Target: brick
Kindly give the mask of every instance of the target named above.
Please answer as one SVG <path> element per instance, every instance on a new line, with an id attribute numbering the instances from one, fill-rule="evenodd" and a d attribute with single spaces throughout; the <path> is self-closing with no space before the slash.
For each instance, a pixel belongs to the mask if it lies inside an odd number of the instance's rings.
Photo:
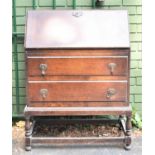
<path id="1" fill-rule="evenodd" d="M 140 52 L 131 52 L 131 60 L 141 60 L 142 58 L 142 53 Z M 138 68 L 138 65 L 137 66 Z"/>
<path id="2" fill-rule="evenodd" d="M 138 43 L 138 50 L 140 50 L 141 52 L 142 48 L 142 43 Z"/>
<path id="3" fill-rule="evenodd" d="M 131 50 L 136 50 L 134 51 L 138 50 L 138 44 L 133 42 L 131 44 Z"/>
<path id="4" fill-rule="evenodd" d="M 142 85 L 142 77 L 137 77 L 136 80 L 136 84 L 138 85 Z"/>
<path id="5" fill-rule="evenodd" d="M 32 6 L 32 0 L 16 0 L 16 6 L 20 7 L 18 6 L 24 6 L 24 7 L 28 6 Z"/>
<path id="6" fill-rule="evenodd" d="M 134 103 L 134 95 L 130 95 L 130 103 Z"/>
<path id="7" fill-rule="evenodd" d="M 141 69 L 131 69 L 130 74 L 131 77 L 143 76 L 142 75 Z"/>
<path id="8" fill-rule="evenodd" d="M 92 0 L 77 0 L 76 3 L 77 6 L 92 6 Z M 70 5 L 73 5 L 73 0 L 70 0 Z"/>
<path id="9" fill-rule="evenodd" d="M 135 32 L 136 34 L 137 30 L 137 24 L 131 24 L 130 27 L 130 32 Z"/>
<path id="10" fill-rule="evenodd" d="M 135 103 L 134 105 L 134 109 L 138 112 L 142 111 L 142 104 L 140 103 Z"/>
<path id="11" fill-rule="evenodd" d="M 18 61 L 25 61 L 25 57 L 24 53 L 18 53 Z"/>
<path id="12" fill-rule="evenodd" d="M 142 100 L 142 95 L 135 95 L 135 102 L 140 102 L 141 104 Z"/>
<path id="13" fill-rule="evenodd" d="M 135 103 L 134 102 L 130 102 L 132 108 L 133 108 Z"/>
<path id="14" fill-rule="evenodd" d="M 38 1 L 39 5 L 40 6 L 52 6 L 53 4 L 52 0 L 40 0 Z"/>
<path id="15" fill-rule="evenodd" d="M 130 26 L 130 31 L 131 35 L 133 33 L 141 33 L 142 32 L 142 28 L 141 24 L 137 24 L 133 23 L 135 24 L 130 24 L 129 28 Z"/>
<path id="16" fill-rule="evenodd" d="M 136 16 L 137 17 L 136 15 L 130 15 L 129 18 L 129 23 L 132 24 L 137 24 Z"/>
<path id="17" fill-rule="evenodd" d="M 19 79 L 24 80 L 25 78 L 25 71 L 19 71 Z"/>
<path id="18" fill-rule="evenodd" d="M 20 80 L 25 80 L 25 71 L 18 71 L 18 76 Z M 12 74 L 12 79 L 15 79 L 15 71 L 13 71 Z"/>
<path id="19" fill-rule="evenodd" d="M 13 107 L 12 115 L 16 117 L 17 115 L 18 117 L 18 114 L 22 115 L 23 117 L 23 112 L 25 105 L 24 103 L 24 105 L 22 104 L 19 105 L 13 104 L 13 105 L 12 109 Z M 17 114 L 17 106 L 19 106 L 19 111 Z"/>
<path id="20" fill-rule="evenodd" d="M 142 14 L 142 7 L 137 7 L 137 14 Z"/>
<path id="21" fill-rule="evenodd" d="M 15 79 L 15 71 L 12 71 L 12 79 Z"/>
<path id="22" fill-rule="evenodd" d="M 65 6 L 66 7 L 70 5 L 73 5 L 73 0 L 66 0 L 68 1 L 64 0 L 56 0 L 56 5 L 59 6 Z M 87 0 L 86 1 L 89 3 L 89 1 Z M 77 1 L 76 4 L 78 3 Z"/>
<path id="23" fill-rule="evenodd" d="M 142 61 L 139 61 L 138 64 L 138 68 L 140 68 L 141 70 L 142 66 Z"/>
<path id="24" fill-rule="evenodd" d="M 13 61 L 12 64 L 12 70 L 15 70 L 15 65 Z"/>
<path id="25" fill-rule="evenodd" d="M 105 5 L 113 6 L 116 5 L 122 5 L 122 0 L 106 0 L 104 4 Z"/>
<path id="26" fill-rule="evenodd" d="M 21 70 L 25 70 L 25 62 L 18 62 L 18 69 Z"/>
<path id="27" fill-rule="evenodd" d="M 25 82 L 26 84 L 25 80 L 19 80 L 19 87 L 25 87 Z M 16 80 L 12 80 L 12 87 L 16 87 Z"/>
<path id="28" fill-rule="evenodd" d="M 25 17 L 17 17 L 16 20 L 16 24 L 19 25 L 25 25 L 25 20 L 26 22 Z"/>
<path id="29" fill-rule="evenodd" d="M 136 7 L 134 6 L 130 7 L 126 7 L 128 11 L 129 15 L 135 15 L 137 10 L 136 11 Z"/>
<path id="30" fill-rule="evenodd" d="M 142 28 L 141 24 L 138 24 L 137 27 L 137 32 L 142 32 Z"/>
<path id="31" fill-rule="evenodd" d="M 18 53 L 19 52 L 23 52 L 24 50 L 24 44 L 17 44 Z"/>
<path id="32" fill-rule="evenodd" d="M 51 5 L 50 7 L 38 7 L 37 10 L 51 10 L 52 9 Z"/>
<path id="33" fill-rule="evenodd" d="M 141 41 L 139 42 L 131 42 L 131 50 L 134 51 L 141 51 L 142 50 Z"/>
<path id="34" fill-rule="evenodd" d="M 130 94 L 142 94 L 142 86 L 131 86 L 130 89 Z"/>
<path id="35" fill-rule="evenodd" d="M 129 23 L 131 24 L 135 24 L 133 23 L 137 24 L 141 24 L 142 22 L 142 16 L 140 15 L 130 15 L 129 18 Z"/>
<path id="36" fill-rule="evenodd" d="M 20 95 L 19 100 L 20 104 L 25 104 L 26 100 L 26 98 L 21 96 Z M 13 104 L 16 104 L 16 96 L 13 96 L 12 98 Z"/>
<path id="37" fill-rule="evenodd" d="M 19 88 L 19 95 L 21 96 L 25 96 L 26 94 L 26 89 L 24 88 Z M 16 96 L 16 88 L 13 88 L 12 91 L 12 95 L 15 96 Z"/>
<path id="38" fill-rule="evenodd" d="M 136 78 L 130 78 L 130 85 L 135 85 L 136 83 Z"/>
<path id="39" fill-rule="evenodd" d="M 133 6 L 138 5 L 142 5 L 142 4 L 141 0 L 123 0 L 123 5 Z"/>
<path id="40" fill-rule="evenodd" d="M 13 101 L 12 106 L 12 114 L 13 116 L 17 114 L 17 108 L 15 104 L 17 103 Z M 12 98 L 12 100 L 13 100 L 13 99 Z"/>
<path id="41" fill-rule="evenodd" d="M 131 33 L 130 36 L 130 41 L 141 41 L 142 39 L 142 34 L 140 33 Z"/>
<path id="42" fill-rule="evenodd" d="M 130 63 L 130 67 L 131 69 L 136 68 L 138 68 L 138 61 L 131 61 Z"/>
<path id="43" fill-rule="evenodd" d="M 16 8 L 16 16 L 25 16 L 25 8 Z"/>
<path id="44" fill-rule="evenodd" d="M 16 29 L 17 27 L 17 32 L 25 32 L 25 26 L 17 26 Z"/>

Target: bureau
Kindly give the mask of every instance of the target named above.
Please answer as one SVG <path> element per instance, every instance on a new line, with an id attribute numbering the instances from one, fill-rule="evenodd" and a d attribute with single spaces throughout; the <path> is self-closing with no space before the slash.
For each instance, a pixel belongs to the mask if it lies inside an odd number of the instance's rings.
<path id="1" fill-rule="evenodd" d="M 68 141 L 78 143 L 85 141 L 97 142 L 114 141 L 118 140 L 124 142 L 125 149 L 130 149 L 131 143 L 131 107 L 129 103 L 129 87 L 130 51 L 128 21 L 128 12 L 124 10 L 108 11 L 110 10 L 62 10 L 55 11 L 44 10 L 40 11 L 28 11 L 27 17 L 25 41 L 26 77 L 26 89 L 27 95 L 26 106 L 24 112 L 26 120 L 25 127 L 26 150 L 31 150 L 31 143 L 55 143 L 59 140 L 64 143 Z M 96 116 L 99 115 L 113 115 L 118 116 L 124 133 L 124 137 L 98 138 L 86 138 L 80 139 L 75 137 L 73 138 L 53 138 L 33 137 L 33 128 L 35 124 L 35 117 L 48 116 Z M 30 118 L 34 118 L 32 124 L 30 122 Z"/>

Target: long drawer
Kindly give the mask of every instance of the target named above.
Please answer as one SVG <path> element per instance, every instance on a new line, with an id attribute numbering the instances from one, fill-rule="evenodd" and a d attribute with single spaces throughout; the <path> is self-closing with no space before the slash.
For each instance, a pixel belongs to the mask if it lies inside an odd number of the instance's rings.
<path id="1" fill-rule="evenodd" d="M 104 76 L 112 76 L 110 75 L 119 76 L 127 76 L 128 74 L 128 57 L 126 56 L 77 56 L 63 56 L 59 57 L 53 56 L 29 56 L 27 60 L 28 76 L 39 76 L 64 75 L 91 75 L 95 76 L 99 75 Z"/>
<path id="2" fill-rule="evenodd" d="M 127 100 L 127 82 L 125 81 L 29 81 L 28 86 L 28 91 L 29 101 L 40 101 L 44 102 L 51 101 L 64 101 L 68 102 L 77 101 L 75 102 L 82 101 L 92 101 L 90 102 L 99 101 L 107 101 L 126 102 Z"/>

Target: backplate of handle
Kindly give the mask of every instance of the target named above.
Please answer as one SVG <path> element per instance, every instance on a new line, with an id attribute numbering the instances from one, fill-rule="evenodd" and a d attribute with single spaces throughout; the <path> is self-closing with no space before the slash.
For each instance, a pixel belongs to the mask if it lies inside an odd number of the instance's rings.
<path id="1" fill-rule="evenodd" d="M 41 73 L 41 75 L 45 75 L 46 73 L 47 68 L 47 64 L 40 64 L 39 69 L 40 67 Z"/>
<path id="2" fill-rule="evenodd" d="M 105 96 L 109 99 L 117 93 L 116 89 L 112 88 L 110 88 L 107 90 L 107 95 Z"/>
<path id="3" fill-rule="evenodd" d="M 46 98 L 48 94 L 48 90 L 46 89 L 40 89 L 40 94 L 44 100 Z"/>
<path id="4" fill-rule="evenodd" d="M 116 63 L 109 63 L 108 66 L 110 70 L 111 74 L 113 74 L 116 67 L 117 66 Z"/>

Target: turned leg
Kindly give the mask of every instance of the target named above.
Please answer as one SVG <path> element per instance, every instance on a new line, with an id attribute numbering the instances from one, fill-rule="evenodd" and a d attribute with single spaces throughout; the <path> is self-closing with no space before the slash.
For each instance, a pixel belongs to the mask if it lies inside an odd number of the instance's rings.
<path id="1" fill-rule="evenodd" d="M 119 128 L 121 131 L 122 129 L 124 133 L 125 131 L 126 126 L 125 122 L 125 118 L 124 120 L 125 116 L 121 115 L 119 117 L 119 126 L 120 124 Z"/>
<path id="2" fill-rule="evenodd" d="M 131 116 L 127 116 L 126 123 L 126 127 L 125 138 L 125 142 L 123 143 L 125 143 L 124 147 L 126 150 L 130 150 L 131 148 L 131 139 L 132 127 L 131 120 Z"/>
<path id="3" fill-rule="evenodd" d="M 30 131 L 31 127 L 30 122 L 30 117 L 26 117 L 25 120 L 25 149 L 26 151 L 30 151 L 31 149 L 31 129 Z"/>

